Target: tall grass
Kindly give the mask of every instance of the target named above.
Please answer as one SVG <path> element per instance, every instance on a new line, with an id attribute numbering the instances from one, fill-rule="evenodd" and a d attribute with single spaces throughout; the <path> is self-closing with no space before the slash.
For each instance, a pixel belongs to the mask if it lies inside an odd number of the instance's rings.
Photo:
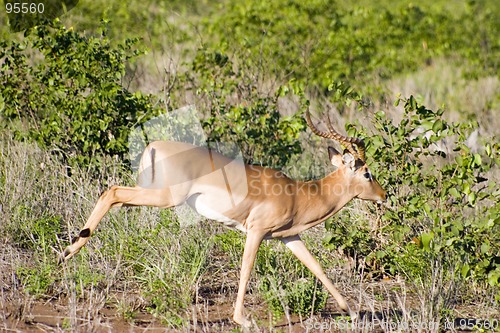
<path id="1" fill-rule="evenodd" d="M 34 304 L 41 301 L 48 303 L 56 300 L 64 305 L 58 322 L 60 327 L 69 331 L 91 331 L 104 322 L 103 313 L 110 308 L 132 324 L 140 321 L 142 313 L 150 313 L 167 327 L 186 332 L 198 329 L 209 331 L 233 327 L 226 321 L 211 323 L 207 305 L 220 293 L 230 309 L 237 289 L 239 265 L 245 237 L 239 233 L 225 232 L 219 226 L 203 222 L 189 226 L 181 226 L 173 211 L 139 207 L 114 210 L 103 219 L 97 231 L 83 250 L 62 267 L 56 264 L 57 255 L 80 230 L 102 191 L 114 184 L 133 184 L 133 176 L 115 160 L 103 160 L 102 171 L 98 176 L 84 169 L 69 169 L 58 159 L 57 152 L 41 151 L 36 145 L 13 140 L 10 134 L 3 132 L 0 141 L 0 238 L 3 245 L 0 254 L 1 283 L 0 318 L 5 322 L 30 321 Z M 362 314 L 351 324 L 359 325 L 352 331 L 369 332 L 373 314 L 396 324 L 384 329 L 393 333 L 404 325 L 440 322 L 440 326 L 433 330 L 417 329 L 422 332 L 441 330 L 447 311 L 455 311 L 450 316 L 476 317 L 478 309 L 488 318 L 498 318 L 499 312 L 494 307 L 495 291 L 480 285 L 460 285 L 446 278 L 439 258 L 433 258 L 423 279 L 413 282 L 405 276 L 394 277 L 386 282 L 374 282 L 364 269 L 371 264 L 362 258 L 350 257 L 341 251 L 323 247 L 324 228 L 318 226 L 304 236 L 334 282 Z M 323 303 L 324 293 L 312 276 L 299 265 L 279 242 L 269 241 L 260 251 L 256 266 L 256 276 L 250 281 L 249 302 L 255 305 L 264 299 L 268 305 L 269 318 L 258 317 L 260 327 L 268 325 L 271 332 L 275 324 L 283 321 L 280 315 L 285 314 L 285 327 L 300 326 L 307 329 L 307 322 L 340 322 L 338 317 L 328 318 L 312 315 L 323 306 L 300 312 L 292 307 L 307 296 Z M 334 222 L 378 234 L 381 227 L 373 210 L 367 210 L 364 203 L 356 202 L 345 208 L 345 213 L 335 217 Z M 299 163 L 287 166 L 287 172 L 295 177 L 317 177 L 327 172 L 326 152 L 323 156 L 308 145 L 307 167 L 301 168 Z M 327 302 L 326 311 L 335 313 L 335 305 Z M 362 116 L 362 123 L 369 121 L 371 109 Z M 389 239 L 380 238 L 378 246 L 383 247 Z M 491 80 L 492 91 L 497 91 L 497 81 Z M 451 115 L 458 117 L 457 110 L 451 109 Z M 479 104 L 470 105 L 471 109 L 483 107 Z M 435 82 L 437 92 L 443 83 Z M 294 288 L 300 285 L 308 285 L 307 289 Z M 292 311 L 300 313 L 299 317 L 292 316 Z M 376 221 L 369 225 L 361 225 L 367 221 Z M 478 83 L 476 94 L 483 88 Z M 347 117 L 357 117 L 352 111 Z M 466 309 L 474 303 L 474 310 Z"/>
<path id="2" fill-rule="evenodd" d="M 197 226 L 181 228 L 172 212 L 146 208 L 132 208 L 113 211 L 104 218 L 100 227 L 87 245 L 79 254 L 62 266 L 57 265 L 57 255 L 83 225 L 100 193 L 109 184 L 124 184 L 123 169 L 104 166 L 108 173 L 95 178 L 81 170 L 71 170 L 71 176 L 57 157 L 39 149 L 35 145 L 16 142 L 4 136 L 0 146 L 0 188 L 2 248 L 2 264 L 12 276 L 2 275 L 10 293 L 9 299 L 18 301 L 17 310 L 13 310 L 13 303 L 2 302 L 1 306 L 9 313 L 16 312 L 15 317 L 22 320 L 29 307 L 31 297 L 48 300 L 54 298 L 65 299 L 68 304 L 67 311 L 63 316 L 70 319 L 64 324 L 73 329 L 81 329 L 82 318 L 95 318 L 97 313 L 106 306 L 115 293 L 144 296 L 140 304 L 136 304 L 137 298 L 123 298 L 119 304 L 114 304 L 118 311 L 123 311 L 123 316 L 133 320 L 135 311 L 139 309 L 148 311 L 170 326 L 182 326 L 192 303 L 199 279 L 203 272 L 206 259 L 211 248 L 211 230 Z"/>
<path id="3" fill-rule="evenodd" d="M 436 110 L 444 106 L 447 111 L 446 116 L 449 121 L 460 121 L 475 120 L 479 122 L 481 129 L 481 135 L 486 136 L 498 135 L 500 127 L 500 122 L 497 115 L 500 110 L 500 78 L 493 76 L 481 77 L 474 79 L 468 78 L 463 74 L 466 70 L 463 65 L 451 59 L 439 59 L 430 65 L 410 74 L 401 75 L 392 79 L 387 83 L 388 89 L 393 96 L 399 94 L 403 96 L 416 95 L 420 102 L 431 109 Z"/>
<path id="4" fill-rule="evenodd" d="M 228 231 L 217 224 L 201 222 L 185 226 L 177 220 L 174 210 L 137 207 L 111 210 L 103 219 L 87 245 L 74 257 L 62 265 L 57 264 L 58 255 L 78 232 L 85 222 L 101 192 L 111 185 L 133 183 L 131 174 L 113 160 L 105 160 L 101 175 L 90 174 L 84 169 L 68 169 L 58 158 L 57 154 L 41 150 L 34 144 L 17 142 L 4 132 L 0 145 L 0 227 L 2 246 L 2 284 L 6 286 L 0 305 L 4 317 L 12 321 L 29 322 L 33 316 L 34 306 L 38 302 L 64 304 L 55 322 L 62 328 L 72 331 L 94 331 L 106 322 L 103 314 L 110 308 L 132 324 L 145 313 L 149 313 L 162 325 L 184 331 L 195 330 L 200 327 L 229 327 L 225 321 L 212 323 L 206 309 L 211 298 L 219 294 L 223 295 L 223 301 L 231 311 L 237 289 L 239 268 L 244 241 L 244 234 Z M 286 314 L 291 325 L 290 311 L 298 312 L 307 317 L 321 309 L 326 295 L 310 273 L 278 241 L 269 241 L 259 252 L 256 274 L 251 281 L 247 302 L 255 304 L 265 299 L 277 316 L 271 323 L 279 321 L 281 312 Z M 310 308 L 310 297 L 316 299 L 316 305 Z M 309 298 L 304 302 L 300 302 L 304 296 Z M 266 319 L 258 322 L 265 325 Z"/>

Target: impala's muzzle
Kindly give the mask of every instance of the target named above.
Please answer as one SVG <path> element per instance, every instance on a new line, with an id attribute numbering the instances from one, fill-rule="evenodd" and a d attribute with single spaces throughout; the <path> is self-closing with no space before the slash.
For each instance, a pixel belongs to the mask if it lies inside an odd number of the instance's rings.
<path id="1" fill-rule="evenodd" d="M 381 199 L 377 200 L 376 203 L 379 204 L 383 204 L 387 202 L 387 192 L 384 191 L 381 196 Z"/>

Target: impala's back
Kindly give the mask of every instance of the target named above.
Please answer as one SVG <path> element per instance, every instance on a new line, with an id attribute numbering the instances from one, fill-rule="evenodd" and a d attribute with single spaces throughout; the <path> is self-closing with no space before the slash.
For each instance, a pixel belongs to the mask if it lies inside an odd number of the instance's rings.
<path id="1" fill-rule="evenodd" d="M 210 149 L 181 142 L 159 141 L 150 144 L 146 149 L 142 157 L 139 169 L 138 186 L 145 188 L 169 190 L 173 205 L 179 205 L 183 203 L 187 203 L 200 214 L 208 218 L 227 223 L 232 227 L 242 229 L 223 213 L 230 211 L 242 202 L 247 197 L 248 191 L 246 167 L 241 159 L 230 159 Z"/>

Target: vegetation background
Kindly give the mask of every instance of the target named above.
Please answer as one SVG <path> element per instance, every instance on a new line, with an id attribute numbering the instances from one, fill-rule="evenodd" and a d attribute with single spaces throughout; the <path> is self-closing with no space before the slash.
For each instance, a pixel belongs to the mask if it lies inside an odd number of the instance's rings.
<path id="1" fill-rule="evenodd" d="M 293 177 L 305 180 L 329 173 L 325 142 L 310 134 L 301 116 L 309 105 L 318 123 L 329 117 L 337 127 L 366 140 L 369 166 L 390 194 L 386 207 L 355 201 L 329 221 L 305 234 L 305 240 L 339 287 L 361 314 L 355 330 L 372 332 L 373 315 L 390 325 L 377 325 L 378 331 L 397 331 L 406 324 L 421 332 L 452 330 L 499 331 L 500 275 L 499 127 L 500 97 L 500 3 L 496 1 L 331 1 L 263 0 L 176 1 L 96 1 L 82 1 L 60 18 L 20 32 L 10 31 L 4 5 L 0 11 L 0 319 L 0 327 L 8 331 L 187 331 L 239 331 L 230 320 L 236 289 L 244 236 L 211 223 L 192 224 L 178 221 L 173 211 L 144 208 L 117 209 L 108 215 L 83 251 L 61 267 L 56 257 L 83 225 L 100 193 L 113 184 L 134 184 L 128 141 L 131 130 L 152 118 L 192 104 L 199 112 L 205 132 L 210 141 L 228 141 L 238 144 L 247 162 L 280 168 Z M 340 323 L 336 306 L 309 272 L 277 242 L 269 241 L 260 249 L 247 305 L 262 330 L 303 332 L 313 323 Z"/>

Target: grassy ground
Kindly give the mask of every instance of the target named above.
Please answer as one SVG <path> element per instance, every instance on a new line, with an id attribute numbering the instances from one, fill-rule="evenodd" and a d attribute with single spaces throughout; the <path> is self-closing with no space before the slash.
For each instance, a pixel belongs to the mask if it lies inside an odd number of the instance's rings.
<path id="1" fill-rule="evenodd" d="M 15 141 L 13 133 L 0 129 L 0 331 L 27 332 L 219 332 L 240 331 L 231 319 L 236 293 L 244 236 L 209 221 L 186 223 L 177 219 L 174 211 L 145 208 L 129 208 L 113 211 L 105 217 L 98 230 L 84 249 L 66 264 L 58 265 L 57 256 L 80 230 L 102 191 L 115 184 L 134 184 L 134 176 L 115 159 L 102 160 L 101 173 L 96 174 L 84 168 L 70 168 L 59 160 L 57 151 L 43 151 L 34 144 Z M 436 261 L 421 263 L 427 273 L 424 280 L 412 281 L 407 274 L 385 274 L 361 257 L 324 246 L 325 228 L 321 225 L 305 233 L 304 237 L 310 249 L 319 259 L 329 276 L 351 303 L 357 306 L 361 315 L 348 326 L 331 297 L 319 313 L 290 314 L 290 297 L 321 299 L 325 293 L 307 271 L 296 262 L 280 242 L 268 241 L 261 248 L 246 300 L 247 306 L 262 332 L 348 331 L 357 332 L 415 332 L 460 331 L 474 324 L 470 319 L 489 319 L 482 332 L 499 331 L 498 289 L 473 280 L 443 279 L 443 275 L 454 275 Z M 402 117 L 402 108 L 391 105 L 399 93 L 403 96 L 415 95 L 418 101 L 435 110 L 445 105 L 444 119 L 455 121 L 477 120 L 480 128 L 468 143 L 475 152 L 485 140 L 499 140 L 500 79 L 493 76 L 472 79 L 464 77 L 462 65 L 449 59 L 434 59 L 416 72 L 399 75 L 381 84 L 386 98 L 383 103 L 374 102 L 362 112 L 353 108 L 339 112 L 326 100 L 313 101 L 329 110 L 339 129 L 349 122 L 360 123 L 370 132 L 375 111 L 383 110 L 396 122 Z M 183 16 L 176 13 L 163 20 L 162 8 L 155 10 L 156 30 L 164 31 L 163 40 L 145 41 L 153 50 L 130 68 L 126 83 L 132 89 L 167 97 L 168 86 L 187 63 L 182 50 L 176 48 L 183 32 L 176 24 Z M 377 239 L 379 248 L 390 245 L 387 238 L 380 237 L 385 226 L 380 225 L 379 213 L 366 203 L 354 202 L 334 221 L 346 226 L 360 226 Z M 317 151 L 309 136 L 304 135 L 305 155 L 284 170 L 295 177 L 323 175 L 328 165 L 325 151 Z M 178 101 L 187 104 L 200 102 L 192 91 L 184 91 Z M 283 114 L 296 111 L 294 102 L 284 100 Z M 86 27 L 87 17 L 72 17 L 75 27 Z M 272 91 L 280 82 L 264 82 L 260 89 Z M 500 173 L 496 168 L 487 177 L 500 182 Z M 195 38 L 182 47 L 197 48 L 199 40 Z M 130 10 L 118 3 L 117 15 Z M 435 318 L 450 318 L 451 322 L 441 321 L 436 328 Z M 130 29 L 142 29 L 142 20 Z M 197 30 L 186 22 L 181 28 Z M 287 294 L 282 286 L 292 291 Z M 453 7 L 453 3 L 440 4 Z"/>
<path id="2" fill-rule="evenodd" d="M 100 193 L 110 185 L 131 183 L 134 178 L 115 161 L 105 161 L 100 175 L 89 175 L 85 169 L 69 169 L 58 161 L 56 153 L 43 151 L 32 144 L 18 143 L 5 132 L 0 145 L 0 171 L 2 186 L 0 192 L 1 263 L 1 327 L 8 331 L 87 331 L 103 332 L 123 330 L 148 331 L 214 332 L 238 330 L 231 320 L 232 307 L 236 293 L 243 236 L 207 221 L 189 225 L 179 224 L 172 211 L 146 208 L 129 208 L 111 211 L 87 246 L 64 266 L 57 265 L 57 255 L 79 231 Z M 361 312 L 354 331 L 369 332 L 379 325 L 375 330 L 394 331 L 406 324 L 414 325 L 419 332 L 433 331 L 421 325 L 431 325 L 434 310 L 428 299 L 439 289 L 452 318 L 499 319 L 500 314 L 495 305 L 495 291 L 479 284 L 461 285 L 423 285 L 400 276 L 383 279 L 373 277 L 361 258 L 347 258 L 344 253 L 325 249 L 322 243 L 324 231 L 322 225 L 306 233 L 305 239 L 336 285 Z M 278 286 L 290 281 L 298 285 L 314 280 L 292 261 L 291 256 L 279 242 L 269 241 L 261 249 L 256 274 L 251 282 L 247 305 L 262 330 L 300 332 L 327 327 L 342 331 L 345 324 L 333 300 L 329 299 L 326 306 L 319 314 L 286 315 L 286 296 L 277 288 L 266 294 L 260 286 L 271 277 L 272 285 Z M 366 204 L 357 202 L 346 208 L 355 216 L 367 210 Z M 277 314 L 272 304 L 284 305 L 285 315 Z M 439 272 L 440 267 L 430 267 L 432 273 Z"/>

